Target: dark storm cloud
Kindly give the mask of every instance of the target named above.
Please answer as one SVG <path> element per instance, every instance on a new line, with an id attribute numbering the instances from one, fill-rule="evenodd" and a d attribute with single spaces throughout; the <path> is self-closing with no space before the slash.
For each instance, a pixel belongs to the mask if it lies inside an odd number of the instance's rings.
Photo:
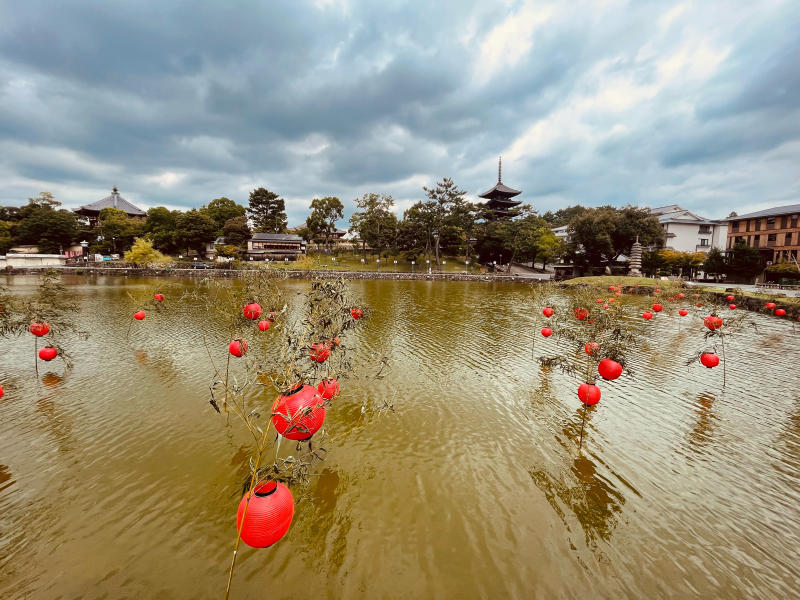
<path id="1" fill-rule="evenodd" d="M 314 195 L 339 195 L 351 209 L 350 200 L 370 190 L 394 195 L 402 209 L 423 196 L 421 186 L 448 175 L 474 195 L 493 185 L 497 154 L 504 154 L 504 181 L 524 191 L 523 197 L 542 210 L 572 204 L 679 204 L 712 216 L 797 196 L 796 164 L 800 145 L 800 38 L 796 6 L 781 2 L 748 8 L 720 3 L 674 5 L 614 2 L 547 6 L 524 3 L 474 3 L 454 1 L 418 4 L 335 1 L 285 3 L 27 2 L 0 6 L 0 203 L 17 204 L 45 189 L 71 205 L 100 199 L 113 184 L 140 205 L 198 206 L 222 194 L 244 203 L 251 188 L 262 184 L 287 198 L 291 224 L 301 222 Z"/>

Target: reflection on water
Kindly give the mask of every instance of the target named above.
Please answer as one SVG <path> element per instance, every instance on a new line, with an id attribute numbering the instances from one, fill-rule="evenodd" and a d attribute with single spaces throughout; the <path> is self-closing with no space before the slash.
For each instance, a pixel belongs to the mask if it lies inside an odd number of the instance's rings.
<path id="1" fill-rule="evenodd" d="M 723 394 L 720 371 L 686 364 L 705 334 L 698 314 L 677 323 L 668 314 L 649 324 L 653 337 L 631 359 L 632 374 L 601 384 L 602 400 L 587 411 L 582 452 L 577 449 L 584 412 L 576 396 L 578 379 L 538 363 L 538 355 L 577 352 L 556 339 L 535 337 L 542 324 L 526 286 L 479 283 L 353 281 L 354 292 L 371 308 L 366 327 L 344 336 L 356 368 L 326 416 L 328 458 L 311 464 L 306 485 L 292 486 L 297 508 L 289 535 L 270 549 L 242 548 L 232 597 L 427 598 L 509 597 L 770 598 L 795 596 L 800 571 L 793 559 L 800 542 L 800 410 L 791 324 L 757 314 L 758 330 L 726 340 L 728 384 Z M 214 373 L 208 354 L 224 365 L 229 336 L 186 296 L 199 282 L 76 277 L 69 289 L 81 306 L 77 325 L 92 336 L 64 340 L 75 361 L 71 370 L 33 374 L 31 339 L 0 340 L 0 376 L 7 391 L 0 405 L 0 598 L 217 598 L 222 596 L 252 440 L 236 419 L 208 404 Z M 284 333 L 278 327 L 252 336 L 254 357 L 278 351 Z M 168 297 L 126 336 L 132 314 L 160 288 Z M 247 403 L 268 413 L 273 397 L 257 385 Z M 308 282 L 283 283 L 290 308 Z M 24 293 L 30 278 L 7 278 L 10 287 Z M 385 367 L 367 360 L 372 352 L 389 354 Z M 295 444 L 283 444 L 279 456 L 297 456 Z"/>

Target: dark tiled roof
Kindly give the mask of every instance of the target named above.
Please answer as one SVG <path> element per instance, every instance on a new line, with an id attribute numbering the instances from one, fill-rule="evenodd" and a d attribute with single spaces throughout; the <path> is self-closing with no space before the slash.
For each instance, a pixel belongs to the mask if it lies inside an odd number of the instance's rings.
<path id="1" fill-rule="evenodd" d="M 789 205 L 767 209 L 751 213 L 725 218 L 724 221 L 732 221 L 736 220 L 780 215 L 789 214 L 800 214 L 800 204 L 796 204 L 792 205 Z"/>
<path id="2" fill-rule="evenodd" d="M 505 185 L 501 182 L 498 182 L 495 186 L 482 194 L 479 195 L 479 197 L 484 198 L 489 198 L 496 194 L 511 197 L 515 196 L 521 193 L 521 191 L 513 189 Z"/>
<path id="3" fill-rule="evenodd" d="M 295 234 L 281 234 L 259 233 L 254 233 L 251 239 L 255 241 L 284 241 L 301 242 L 303 241 L 301 237 Z"/>
<path id="4" fill-rule="evenodd" d="M 93 203 L 79 207 L 75 212 L 85 211 L 98 212 L 105 208 L 117 208 L 124 211 L 129 215 L 138 216 L 146 216 L 146 212 L 140 209 L 129 202 L 119 195 L 117 188 L 114 188 L 111 195 Z"/>

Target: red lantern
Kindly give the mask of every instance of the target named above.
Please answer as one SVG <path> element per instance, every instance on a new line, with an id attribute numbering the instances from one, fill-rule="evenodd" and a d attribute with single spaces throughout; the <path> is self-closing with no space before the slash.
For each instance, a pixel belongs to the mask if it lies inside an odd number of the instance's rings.
<path id="1" fill-rule="evenodd" d="M 51 346 L 46 347 L 41 349 L 38 354 L 40 359 L 46 361 L 50 361 L 57 357 L 58 352 L 57 349 Z"/>
<path id="2" fill-rule="evenodd" d="M 784 316 L 786 315 L 786 311 L 783 309 L 776 309 L 773 313 L 777 316 Z"/>
<path id="3" fill-rule="evenodd" d="M 703 304 L 699 302 L 697 303 L 696 304 L 697 307 L 701 307 L 702 305 Z"/>
<path id="4" fill-rule="evenodd" d="M 144 320 L 146 315 L 144 311 L 140 310 L 140 311 L 135 312 L 133 316 L 136 320 Z"/>
<path id="5" fill-rule="evenodd" d="M 254 302 L 255 303 L 250 303 L 244 306 L 242 310 L 244 316 L 248 319 L 254 320 L 259 318 L 262 312 L 262 308 L 259 304 Z"/>
<path id="6" fill-rule="evenodd" d="M 267 318 L 270 322 L 274 322 L 276 319 L 276 313 L 274 312 L 270 312 L 267 317 Z"/>
<path id="7" fill-rule="evenodd" d="M 660 293 L 661 291 L 662 290 L 658 287 L 656 287 L 655 291 L 656 293 Z"/>
<path id="8" fill-rule="evenodd" d="M 605 380 L 615 380 L 622 374 L 622 365 L 619 363 L 608 358 L 605 358 L 598 363 L 598 372 Z"/>
<path id="9" fill-rule="evenodd" d="M 642 313 L 642 317 L 646 320 L 649 320 L 653 318 L 653 313 L 649 312 L 650 311 L 646 311 Z"/>
<path id="10" fill-rule="evenodd" d="M 339 338 L 338 337 L 334 337 L 331 341 L 335 346 L 339 346 L 340 344 L 341 343 Z"/>
<path id="11" fill-rule="evenodd" d="M 357 320 L 363 317 L 363 310 L 359 308 L 356 307 L 351 309 L 351 315 L 353 319 Z"/>
<path id="12" fill-rule="evenodd" d="M 330 348 L 327 344 L 323 343 L 314 343 L 309 353 L 311 360 L 316 362 L 321 363 L 325 361 L 329 358 L 330 354 Z"/>
<path id="13" fill-rule="evenodd" d="M 720 361 L 719 357 L 713 353 L 702 353 L 700 357 L 700 362 L 708 368 L 712 368 L 717 366 Z"/>
<path id="14" fill-rule="evenodd" d="M 546 317 L 551 317 L 554 313 L 553 309 L 550 307 L 546 307 L 542 310 L 542 314 Z"/>
<path id="15" fill-rule="evenodd" d="M 728 295 L 727 298 L 727 299 L 729 302 L 734 300 L 736 298 L 732 295 Z"/>
<path id="16" fill-rule="evenodd" d="M 229 345 L 229 350 L 230 354 L 237 357 L 241 357 L 248 352 L 248 343 L 243 339 L 236 339 L 231 341 Z"/>
<path id="17" fill-rule="evenodd" d="M 628 293 L 632 293 L 634 292 L 634 288 L 630 287 L 632 288 L 628 288 Z"/>
<path id="18" fill-rule="evenodd" d="M 616 288 L 614 288 L 616 287 L 612 285 L 607 289 L 611 292 L 614 292 Z"/>
<path id="19" fill-rule="evenodd" d="M 682 292 L 680 293 L 679 293 L 677 297 L 680 299 L 684 299 L 685 298 L 685 294 Z"/>
<path id="20" fill-rule="evenodd" d="M 581 402 L 588 406 L 593 406 L 599 402 L 601 395 L 601 391 L 599 387 L 593 384 L 583 383 L 578 387 L 578 396 Z"/>
<path id="21" fill-rule="evenodd" d="M 652 305 L 652 307 L 655 312 L 661 312 L 663 309 L 662 305 L 657 303 Z"/>
<path id="22" fill-rule="evenodd" d="M 765 306 L 766 308 L 770 310 L 774 310 L 776 307 L 776 303 L 772 302 L 767 302 Z"/>
<path id="23" fill-rule="evenodd" d="M 43 323 L 33 322 L 29 327 L 30 332 L 37 337 L 41 337 L 45 335 L 50 331 L 50 327 L 48 323 L 44 322 Z"/>
<path id="24" fill-rule="evenodd" d="M 604 304 L 603 307 L 604 309 L 608 309 L 609 308 L 609 304 Z"/>
<path id="25" fill-rule="evenodd" d="M 270 326 L 270 322 L 267 320 L 260 320 L 258 324 L 258 329 L 261 331 L 266 331 L 268 330 Z"/>
<path id="26" fill-rule="evenodd" d="M 0 385 L 0 398 L 2 398 L 4 394 L 4 391 L 3 386 Z"/>
<path id="27" fill-rule="evenodd" d="M 715 330 L 721 327 L 723 323 L 722 317 L 715 316 L 711 315 L 704 318 L 704 324 L 707 328 L 711 330 Z"/>
<path id="28" fill-rule="evenodd" d="M 580 320 L 587 320 L 585 319 L 589 316 L 589 312 L 587 309 L 583 308 L 575 308 L 574 313 L 575 317 Z"/>
<path id="29" fill-rule="evenodd" d="M 323 425 L 326 414 L 324 402 L 317 389 L 309 385 L 300 384 L 288 392 L 281 395 L 274 402 L 272 408 L 272 422 L 278 432 L 287 439 L 301 441 L 310 439 Z"/>
<path id="30" fill-rule="evenodd" d="M 161 293 L 155 293 L 153 297 L 154 299 L 155 300 L 159 302 L 163 302 L 165 299 L 164 295 Z"/>
<path id="31" fill-rule="evenodd" d="M 337 380 L 332 378 L 330 379 L 324 379 L 318 384 L 317 389 L 319 393 L 323 399 L 330 399 L 339 394 L 340 388 L 339 384 Z"/>
<path id="32" fill-rule="evenodd" d="M 541 329 L 541 334 L 545 337 L 549 337 L 553 334 L 552 329 L 546 327 Z"/>
<path id="33" fill-rule="evenodd" d="M 596 303 L 601 304 L 605 301 L 602 300 L 604 299 L 598 298 L 596 299 Z"/>
<path id="34" fill-rule="evenodd" d="M 293 497 L 290 491 L 284 484 L 273 481 L 268 481 L 256 485 L 253 493 L 247 492 L 243 497 L 237 510 L 237 527 L 241 532 L 241 538 L 247 545 L 257 548 L 266 548 L 280 540 L 287 532 L 293 519 L 294 507 Z"/>
<path id="35" fill-rule="evenodd" d="M 674 297 L 670 297 L 672 296 L 668 297 L 668 301 L 670 302 L 674 302 Z"/>
<path id="36" fill-rule="evenodd" d="M 684 309 L 680 309 L 679 311 L 679 315 L 682 316 L 687 316 L 688 314 L 688 310 Z"/>
<path id="37" fill-rule="evenodd" d="M 737 305 L 735 304 L 729 304 L 729 309 L 732 310 L 736 309 Z"/>
<path id="38" fill-rule="evenodd" d="M 592 341 L 585 344 L 584 349 L 586 354 L 592 356 L 596 354 L 600 347 L 597 342 Z"/>

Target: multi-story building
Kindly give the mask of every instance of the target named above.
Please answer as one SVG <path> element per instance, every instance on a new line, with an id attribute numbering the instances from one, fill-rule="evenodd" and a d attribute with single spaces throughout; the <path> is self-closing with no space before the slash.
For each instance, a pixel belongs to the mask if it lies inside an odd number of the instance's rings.
<path id="1" fill-rule="evenodd" d="M 741 215 L 729 217 L 726 249 L 730 250 L 738 243 L 743 243 L 759 250 L 767 261 L 776 262 L 783 260 L 797 260 L 800 247 L 800 204 L 778 207 Z"/>
<path id="2" fill-rule="evenodd" d="M 659 221 L 664 229 L 666 236 L 665 247 L 682 252 L 706 252 L 715 247 L 724 251 L 725 247 L 727 227 L 725 221 L 718 221 L 706 219 L 676 205 L 669 205 L 650 209 L 651 214 L 658 216 Z"/>

